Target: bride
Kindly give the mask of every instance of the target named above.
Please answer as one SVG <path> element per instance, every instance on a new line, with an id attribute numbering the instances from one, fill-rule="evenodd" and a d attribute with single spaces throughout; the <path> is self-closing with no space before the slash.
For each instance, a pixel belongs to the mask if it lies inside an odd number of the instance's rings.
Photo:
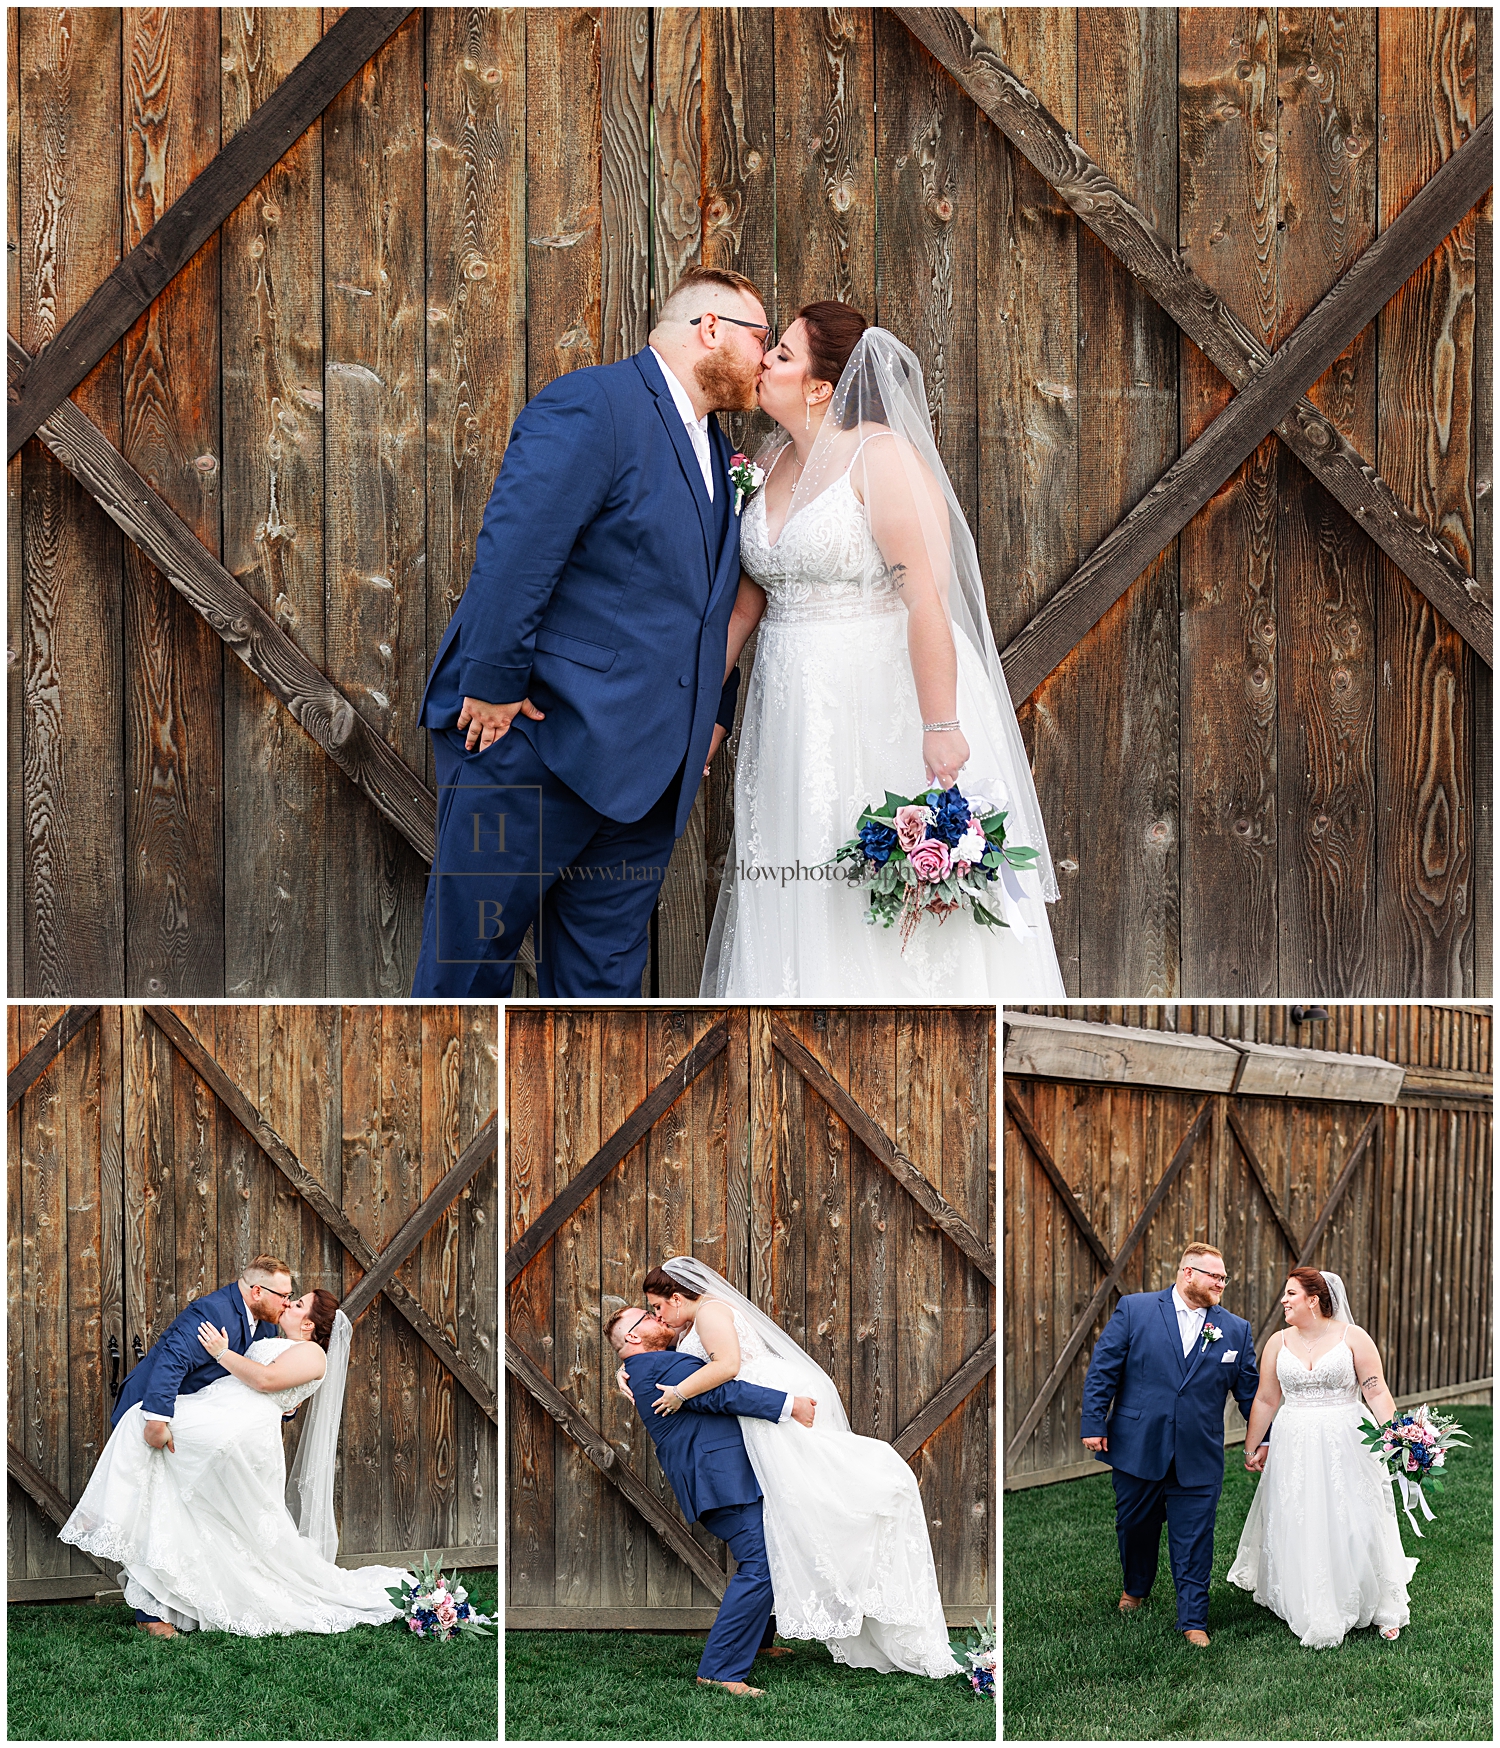
<path id="1" fill-rule="evenodd" d="M 1404 1554 L 1390 1479 L 1379 1459 L 1362 1443 L 1360 1397 L 1381 1423 L 1392 1417 L 1394 1405 L 1373 1340 L 1351 1323 L 1347 1295 L 1339 1275 L 1305 1267 L 1291 1271 L 1281 1302 L 1287 1325 L 1266 1343 L 1246 1438 L 1246 1469 L 1263 1472 L 1227 1579 L 1284 1619 L 1306 1648 L 1339 1646 L 1348 1631 L 1375 1623 L 1384 1639 L 1394 1640 L 1409 1620 L 1407 1584 L 1419 1562 Z M 1268 1452 L 1262 1444 L 1275 1416 L 1275 1429 Z"/>
<path id="2" fill-rule="evenodd" d="M 1030 770 L 990 630 L 974 542 L 934 443 L 920 365 L 906 346 L 841 302 L 806 305 L 764 360 L 757 402 L 781 427 L 757 457 L 766 478 L 741 515 L 742 577 L 729 629 L 727 672 L 758 625 L 759 638 L 745 705 L 735 783 L 735 833 L 709 943 L 700 994 L 716 998 L 843 1000 L 853 988 L 867 1001 L 1041 1000 L 1065 995 L 1045 910 L 1057 892 Z M 890 791 L 916 796 L 957 783 L 965 798 L 989 800 L 1007 811 L 1007 840 L 1039 851 L 1036 871 L 1005 870 L 991 889 L 1009 927 L 981 927 L 968 915 L 922 918 L 903 953 L 900 927 L 867 926 L 867 894 L 828 874 L 834 851 L 854 834 L 861 810 Z"/>
<path id="3" fill-rule="evenodd" d="M 834 1383 L 789 1336 L 712 1270 L 691 1257 L 675 1257 L 646 1275 L 643 1291 L 656 1318 L 679 1335 L 678 1349 L 708 1362 L 687 1379 L 662 1391 L 655 1412 L 677 1412 L 683 1400 L 735 1378 L 817 1399 L 812 1429 L 740 1417 L 745 1447 L 763 1493 L 764 1536 L 774 1590 L 776 1629 L 782 1636 L 822 1640 L 837 1662 L 884 1672 L 903 1671 L 939 1679 L 960 1671 L 951 1654 L 921 1497 L 912 1471 L 887 1442 L 852 1434 Z"/>
<path id="4" fill-rule="evenodd" d="M 282 1335 L 254 1340 L 244 1356 L 229 1351 L 226 1331 L 201 1324 L 199 1342 L 231 1374 L 175 1401 L 166 1448 L 153 1450 L 143 1439 L 143 1406 L 136 1402 L 119 1420 L 60 1539 L 124 1566 L 126 1602 L 181 1632 L 208 1629 L 255 1637 L 300 1632 L 330 1633 L 391 1620 L 401 1614 L 384 1592 L 412 1575 L 382 1566 L 339 1569 L 332 1483 L 352 1327 L 330 1292 L 317 1289 L 286 1305 L 279 1322 Z M 288 1484 L 280 1430 L 282 1416 L 312 1398 Z"/>

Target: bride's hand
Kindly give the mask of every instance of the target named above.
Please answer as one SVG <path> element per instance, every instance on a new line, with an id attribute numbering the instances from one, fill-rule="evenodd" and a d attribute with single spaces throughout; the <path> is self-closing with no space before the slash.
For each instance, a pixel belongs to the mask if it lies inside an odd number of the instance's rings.
<path id="1" fill-rule="evenodd" d="M 1244 1465 L 1247 1471 L 1259 1473 L 1263 1471 L 1268 1451 L 1268 1446 L 1261 1444 L 1253 1453 L 1247 1451 L 1244 1461 Z"/>
<path id="2" fill-rule="evenodd" d="M 677 1396 L 671 1385 L 663 1384 L 659 1386 L 660 1393 L 654 1407 L 654 1412 L 660 1415 L 672 1414 L 682 1407 L 682 1399 Z"/>
<path id="3" fill-rule="evenodd" d="M 622 1365 L 618 1369 L 616 1374 L 617 1384 L 620 1393 L 633 1403 L 633 1394 L 628 1386 L 628 1375 L 626 1367 Z"/>
<path id="4" fill-rule="evenodd" d="M 950 788 L 958 781 L 960 772 L 969 759 L 970 749 L 966 739 L 959 729 L 923 731 L 923 757 L 928 783 L 943 790 Z"/>
<path id="5" fill-rule="evenodd" d="M 227 1351 L 230 1345 L 226 1329 L 216 1329 L 209 1321 L 200 1324 L 198 1335 L 201 1344 L 212 1358 L 218 1359 Z"/>

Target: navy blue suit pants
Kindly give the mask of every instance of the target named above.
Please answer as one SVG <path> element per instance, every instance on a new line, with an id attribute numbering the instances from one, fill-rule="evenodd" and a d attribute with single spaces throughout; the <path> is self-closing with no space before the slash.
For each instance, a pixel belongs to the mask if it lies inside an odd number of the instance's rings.
<path id="1" fill-rule="evenodd" d="M 762 1501 L 748 1504 L 715 1508 L 702 1512 L 700 1520 L 711 1533 L 728 1545 L 737 1563 L 704 1648 L 697 1673 L 704 1679 L 728 1682 L 745 1680 L 765 1639 L 773 1605 L 773 1588 L 764 1540 Z"/>
<path id="2" fill-rule="evenodd" d="M 642 819 L 621 825 L 598 812 L 545 766 L 523 730 L 513 728 L 482 752 L 466 753 L 464 733 L 452 728 L 431 731 L 438 788 L 437 854 L 426 892 L 422 945 L 412 991 L 413 998 L 501 998 L 511 994 L 516 956 L 527 928 L 533 925 L 539 993 L 545 997 L 639 997 L 649 945 L 649 924 L 675 840 L 673 827 L 681 772 Z"/>
<path id="3" fill-rule="evenodd" d="M 1151 1481 L 1112 1468 L 1117 1504 L 1117 1532 L 1126 1594 L 1136 1597 L 1148 1596 L 1157 1575 L 1162 1524 L 1167 1526 L 1171 1568 L 1177 1596 L 1177 1631 L 1207 1630 L 1209 1586 L 1212 1566 L 1215 1518 L 1223 1481 L 1203 1487 L 1185 1487 L 1177 1481 L 1174 1458 L 1163 1478 Z"/>

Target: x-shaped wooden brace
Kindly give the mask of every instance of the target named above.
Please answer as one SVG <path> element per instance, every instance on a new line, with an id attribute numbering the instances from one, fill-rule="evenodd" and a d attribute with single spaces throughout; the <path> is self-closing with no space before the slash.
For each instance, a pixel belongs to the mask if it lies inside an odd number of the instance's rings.
<path id="1" fill-rule="evenodd" d="M 1491 186 L 1492 117 L 1488 116 L 1272 355 L 1182 259 L 1179 253 L 1067 132 L 958 11 L 949 8 L 890 9 L 1238 391 L 1233 399 L 1001 654 L 1014 702 L 1027 699 L 1264 437 L 1274 430 L 1486 662 L 1491 663 L 1492 606 L 1487 593 L 1306 396 L 1309 389 Z"/>

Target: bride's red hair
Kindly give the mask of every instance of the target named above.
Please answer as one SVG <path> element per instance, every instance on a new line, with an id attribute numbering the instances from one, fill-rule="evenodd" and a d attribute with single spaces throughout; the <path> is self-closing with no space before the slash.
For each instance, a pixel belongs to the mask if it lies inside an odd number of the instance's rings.
<path id="1" fill-rule="evenodd" d="M 313 1304 L 308 1313 L 313 1323 L 313 1338 L 326 1352 L 329 1347 L 334 1321 L 334 1315 L 339 1306 L 339 1300 L 329 1291 L 319 1288 L 312 1291 Z"/>
<path id="2" fill-rule="evenodd" d="M 1287 1279 L 1296 1281 L 1305 1293 L 1317 1299 L 1322 1316 L 1331 1319 L 1333 1315 L 1333 1304 L 1331 1290 L 1321 1272 L 1307 1265 L 1289 1271 Z"/>

